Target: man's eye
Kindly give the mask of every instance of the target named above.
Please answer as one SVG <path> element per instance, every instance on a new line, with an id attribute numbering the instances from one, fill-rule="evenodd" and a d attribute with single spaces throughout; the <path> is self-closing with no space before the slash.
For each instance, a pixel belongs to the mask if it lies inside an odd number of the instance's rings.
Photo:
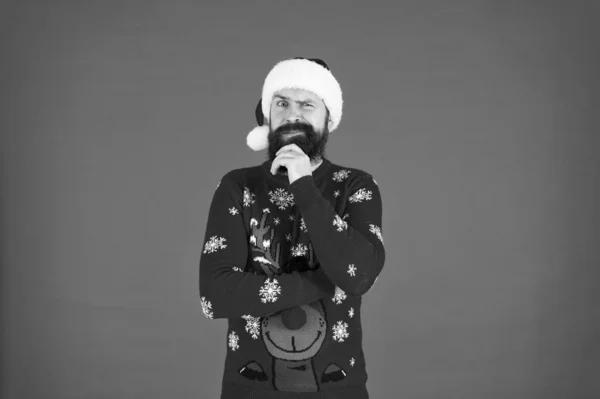
<path id="1" fill-rule="evenodd" d="M 307 107 L 313 107 L 313 105 L 309 103 L 303 104 Z"/>
<path id="2" fill-rule="evenodd" d="M 287 106 L 287 102 L 283 100 L 281 100 L 277 102 L 277 105 L 280 106 Z"/>

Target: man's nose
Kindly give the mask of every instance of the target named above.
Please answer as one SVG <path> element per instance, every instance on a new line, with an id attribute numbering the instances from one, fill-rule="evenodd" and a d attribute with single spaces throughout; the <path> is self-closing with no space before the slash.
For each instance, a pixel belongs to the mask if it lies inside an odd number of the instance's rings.
<path id="1" fill-rule="evenodd" d="M 289 108 L 288 116 L 287 114 L 286 121 L 289 123 L 295 123 L 300 121 L 300 113 L 297 107 L 292 106 L 292 107 Z"/>

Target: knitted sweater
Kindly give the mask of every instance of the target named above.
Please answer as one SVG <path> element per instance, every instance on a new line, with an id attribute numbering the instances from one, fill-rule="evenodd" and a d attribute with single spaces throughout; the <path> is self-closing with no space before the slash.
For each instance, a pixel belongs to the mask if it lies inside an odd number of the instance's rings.
<path id="1" fill-rule="evenodd" d="M 337 166 L 325 158 L 312 175 L 299 178 L 290 185 L 287 175 L 271 175 L 269 160 L 257 166 L 232 170 L 223 176 L 214 194 L 210 208 L 199 268 L 199 288 L 203 313 L 209 319 L 228 319 L 226 360 L 222 383 L 222 399 L 277 398 L 368 399 L 366 363 L 362 348 L 361 298 L 373 285 L 384 265 L 385 253 L 382 236 L 382 202 L 378 185 L 371 175 L 361 170 Z"/>

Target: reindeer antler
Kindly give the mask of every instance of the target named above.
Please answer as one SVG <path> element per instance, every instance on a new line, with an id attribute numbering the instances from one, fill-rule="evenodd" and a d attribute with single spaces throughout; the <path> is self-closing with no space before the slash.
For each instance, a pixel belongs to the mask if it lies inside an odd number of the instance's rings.
<path id="1" fill-rule="evenodd" d="M 307 263 L 309 267 L 309 269 L 313 270 L 316 269 L 316 266 L 318 262 L 315 255 L 314 250 L 312 243 L 313 242 L 309 242 L 308 247 L 309 250 L 308 261 Z"/>
<path id="2" fill-rule="evenodd" d="M 259 257 L 254 258 L 260 265 L 262 269 L 268 277 L 272 277 L 275 274 L 281 274 L 281 268 L 279 264 L 280 258 L 280 243 L 277 243 L 275 250 L 275 258 L 273 258 L 271 244 L 275 235 L 275 231 L 265 223 L 268 216 L 268 212 L 264 212 L 261 218 L 260 226 L 255 219 L 251 220 L 252 237 L 251 242 L 253 245 L 252 250 L 263 255 L 262 259 Z M 264 240 L 264 236 L 270 231 L 269 240 Z"/>

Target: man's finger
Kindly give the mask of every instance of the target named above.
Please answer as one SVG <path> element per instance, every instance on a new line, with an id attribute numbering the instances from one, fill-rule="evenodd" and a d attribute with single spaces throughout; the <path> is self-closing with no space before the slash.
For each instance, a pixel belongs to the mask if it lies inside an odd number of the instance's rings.
<path id="1" fill-rule="evenodd" d="M 296 144 L 289 144 L 282 147 L 277 151 L 276 155 L 278 155 L 283 152 L 298 152 L 304 154 L 304 153 L 300 147 Z"/>
<path id="2" fill-rule="evenodd" d="M 279 166 L 284 166 L 289 167 L 290 162 L 301 159 L 302 156 L 306 156 L 303 152 L 287 151 L 283 152 L 276 156 L 271 166 L 271 171 L 273 175 Z"/>
<path id="3" fill-rule="evenodd" d="M 280 158 L 275 159 L 272 164 L 270 170 L 272 174 L 275 174 L 279 167 L 282 166 L 286 166 L 287 168 L 288 163 L 288 159 L 279 157 Z"/>
<path id="4" fill-rule="evenodd" d="M 303 154 L 300 154 L 293 152 L 288 151 L 280 154 L 276 156 L 275 160 L 282 159 L 298 159 Z"/>
<path id="5" fill-rule="evenodd" d="M 285 146 L 282 148 L 286 148 L 287 151 L 297 151 L 303 153 L 304 153 L 300 147 L 296 144 L 292 143 Z"/>

